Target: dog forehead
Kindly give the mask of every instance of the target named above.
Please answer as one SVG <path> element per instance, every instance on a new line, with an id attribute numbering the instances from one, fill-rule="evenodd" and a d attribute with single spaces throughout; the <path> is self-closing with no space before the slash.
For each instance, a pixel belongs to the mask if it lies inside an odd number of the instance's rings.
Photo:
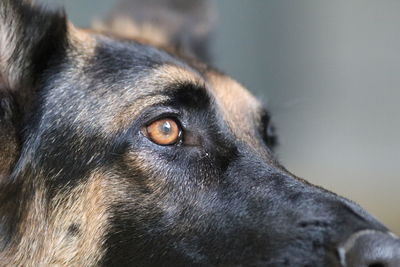
<path id="1" fill-rule="evenodd" d="M 74 50 L 70 54 L 70 58 L 66 73 L 58 74 L 61 82 L 52 87 L 48 102 L 53 115 L 59 110 L 65 111 L 65 101 L 65 97 L 69 99 L 71 112 L 66 113 L 71 116 L 72 120 L 88 127 L 92 126 L 97 129 L 102 129 L 106 133 L 114 132 L 127 127 L 148 107 L 170 100 L 168 92 L 181 85 L 194 85 L 192 86 L 185 86 L 185 90 L 194 90 L 199 87 L 204 89 L 213 104 L 217 105 L 219 112 L 235 134 L 249 140 L 254 140 L 255 123 L 258 115 L 259 103 L 245 88 L 232 79 L 200 63 L 184 59 L 178 56 L 148 45 L 129 40 L 121 40 L 73 28 L 71 32 Z"/>
<path id="2" fill-rule="evenodd" d="M 109 74 L 115 77 L 120 77 L 127 82 L 133 84 L 133 81 L 138 81 L 143 84 L 148 84 L 152 86 L 144 86 L 144 91 L 155 90 L 159 91 L 161 87 L 168 89 L 168 86 L 161 86 L 164 84 L 191 84 L 203 86 L 210 92 L 213 97 L 217 98 L 224 108 L 236 113 L 244 113 L 245 110 L 257 108 L 260 106 L 259 102 L 240 84 L 228 76 L 217 71 L 196 60 L 183 57 L 171 50 L 166 51 L 165 48 L 157 48 L 151 45 L 135 40 L 121 40 L 104 36 L 100 34 L 92 33 L 79 29 L 74 29 L 73 39 L 80 39 L 75 43 L 86 42 L 93 43 L 93 39 L 96 44 L 87 49 L 88 45 L 82 46 L 81 44 L 79 48 L 86 47 L 84 53 L 88 56 L 89 60 L 81 65 L 88 65 L 88 68 L 85 72 L 93 75 L 98 74 L 104 77 Z M 114 75 L 119 72 L 122 73 L 122 76 Z"/>

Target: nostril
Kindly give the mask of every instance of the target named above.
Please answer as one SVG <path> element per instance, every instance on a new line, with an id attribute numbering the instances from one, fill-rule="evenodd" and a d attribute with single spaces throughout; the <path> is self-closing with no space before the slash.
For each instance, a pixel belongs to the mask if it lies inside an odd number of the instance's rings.
<path id="1" fill-rule="evenodd" d="M 347 240 L 339 246 L 338 251 L 342 266 L 349 267 L 355 266 L 366 267 L 400 267 L 400 240 L 395 236 L 385 233 L 373 230 L 364 230 L 354 234 Z"/>

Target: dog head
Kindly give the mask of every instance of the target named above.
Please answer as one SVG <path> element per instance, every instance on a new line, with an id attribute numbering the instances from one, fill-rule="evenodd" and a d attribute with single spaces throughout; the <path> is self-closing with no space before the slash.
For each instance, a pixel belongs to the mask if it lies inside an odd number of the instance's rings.
<path id="1" fill-rule="evenodd" d="M 381 224 L 355 204 L 321 188 L 316 187 L 293 175 L 275 160 L 273 150 L 276 139 L 267 110 L 237 82 L 193 57 L 208 59 L 204 46 L 206 33 L 199 23 L 189 23 L 196 13 L 183 1 L 171 1 L 186 14 L 172 24 L 162 18 L 157 25 L 142 24 L 140 18 L 132 24 L 132 39 L 120 35 L 78 29 L 68 23 L 62 13 L 46 11 L 24 0 L 3 0 L 0 4 L 0 78 L 1 107 L 0 228 L 2 261 L 17 265 L 57 264 L 61 265 L 172 266 L 393 266 L 400 261 L 400 241 Z M 155 10 L 152 6 L 144 8 L 138 0 L 136 6 L 142 15 Z M 103 30 L 117 22 L 111 17 Z"/>

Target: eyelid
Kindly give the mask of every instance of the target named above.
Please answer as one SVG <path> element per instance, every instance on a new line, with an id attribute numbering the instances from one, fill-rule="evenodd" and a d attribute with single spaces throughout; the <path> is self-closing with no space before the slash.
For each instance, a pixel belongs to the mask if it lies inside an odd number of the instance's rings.
<path id="1" fill-rule="evenodd" d="M 158 105 L 149 107 L 142 111 L 141 114 L 137 120 L 136 124 L 137 122 L 142 127 L 148 125 L 157 120 L 164 118 L 173 118 L 179 122 L 179 118 L 181 117 L 181 112 L 178 110 L 168 106 L 162 106 Z"/>
<path id="2" fill-rule="evenodd" d="M 177 126 L 181 126 L 180 120 L 178 118 L 178 114 L 174 113 L 163 113 L 158 115 L 154 117 L 153 117 L 149 120 L 148 121 L 145 125 L 147 126 L 156 121 L 164 119 L 171 119 L 179 125 Z"/>

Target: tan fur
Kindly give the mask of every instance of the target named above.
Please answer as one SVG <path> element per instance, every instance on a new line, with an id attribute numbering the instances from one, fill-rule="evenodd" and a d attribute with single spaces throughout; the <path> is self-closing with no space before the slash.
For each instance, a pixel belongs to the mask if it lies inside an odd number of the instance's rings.
<path id="1" fill-rule="evenodd" d="M 140 40 L 145 43 L 150 43 L 156 46 L 168 46 L 170 41 L 166 33 L 157 27 L 150 23 L 140 25 L 136 23 L 130 18 L 123 17 L 119 17 L 110 22 L 108 26 L 99 21 L 94 23 L 94 28 L 101 32 L 111 32 L 114 34 L 123 38 Z"/>
<path id="2" fill-rule="evenodd" d="M 93 35 L 90 31 L 77 28 L 71 23 L 68 23 L 67 32 L 68 30 L 68 37 L 69 42 L 73 45 L 75 49 L 80 51 L 81 53 L 85 55 L 85 58 L 89 58 L 93 56 L 95 51 L 96 45 L 96 41 Z"/>
<path id="3" fill-rule="evenodd" d="M 257 111 L 261 106 L 259 102 L 242 86 L 239 83 L 228 77 L 215 72 L 208 72 L 206 75 L 210 84 L 217 103 L 219 105 L 224 117 L 234 134 L 240 139 L 246 142 L 256 148 L 260 146 L 257 142 L 257 138 L 254 138 L 256 128 L 253 123 L 258 115 Z M 237 128 L 239 124 L 241 128 Z"/>
<path id="4" fill-rule="evenodd" d="M 0 264 L 4 266 L 93 266 L 100 260 L 104 252 L 102 245 L 107 228 L 108 213 L 107 208 L 113 200 L 112 186 L 101 172 L 97 171 L 92 174 L 86 183 L 80 185 L 69 192 L 64 192 L 49 203 L 46 200 L 46 191 L 43 186 L 37 190 L 18 229 L 20 238 L 14 245 L 0 255 L 3 260 Z M 75 235 L 70 233 L 68 229 L 72 225 L 76 225 L 79 229 Z"/>
<path id="5" fill-rule="evenodd" d="M 164 82 L 168 83 L 187 83 L 189 82 L 193 84 L 197 84 L 202 83 L 202 79 L 198 74 L 193 71 L 191 71 L 182 67 L 171 65 L 163 65 L 158 68 L 154 71 L 155 79 L 159 78 L 164 80 Z M 161 80 L 161 84 L 166 84 L 162 82 Z"/>

